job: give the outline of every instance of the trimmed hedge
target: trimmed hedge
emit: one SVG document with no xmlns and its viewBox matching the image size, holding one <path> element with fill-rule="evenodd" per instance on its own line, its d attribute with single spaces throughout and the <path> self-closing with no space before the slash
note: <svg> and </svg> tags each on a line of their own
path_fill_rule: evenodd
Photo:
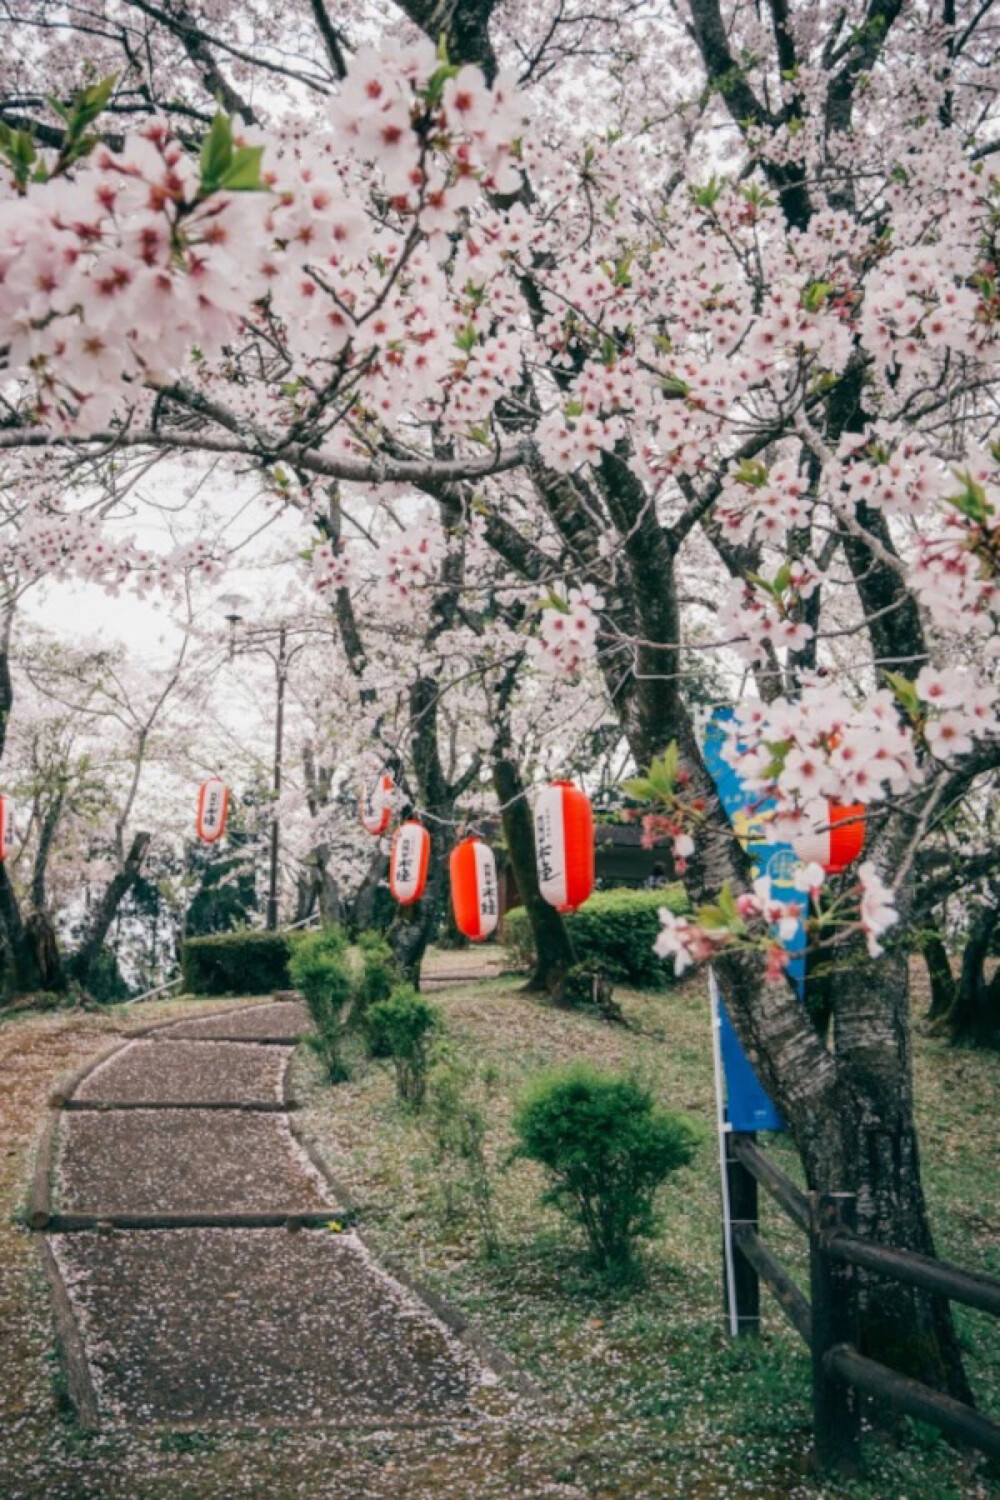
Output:
<svg viewBox="0 0 1000 1500">
<path fill-rule="evenodd" d="M 663 906 L 678 914 L 687 908 L 686 895 L 679 884 L 656 890 L 619 889 L 595 893 L 583 907 L 564 918 L 581 964 L 599 963 L 601 969 L 612 981 L 640 988 L 659 988 L 673 981 L 672 965 L 657 957 L 653 945 L 660 929 L 658 911 Z M 535 959 L 532 935 L 525 909 L 518 907 L 509 912 L 504 919 L 504 943 L 518 967 L 529 968 Z"/>
<path fill-rule="evenodd" d="M 291 987 L 287 964 L 295 936 L 278 932 L 243 931 L 190 939 L 184 943 L 182 954 L 183 989 L 190 994 L 215 995 L 228 994 L 259 995 Z"/>
</svg>

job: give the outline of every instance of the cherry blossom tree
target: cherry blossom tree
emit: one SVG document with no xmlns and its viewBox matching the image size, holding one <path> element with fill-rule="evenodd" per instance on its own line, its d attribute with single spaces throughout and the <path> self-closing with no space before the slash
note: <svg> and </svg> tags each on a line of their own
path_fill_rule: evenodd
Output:
<svg viewBox="0 0 1000 1500">
<path fill-rule="evenodd" d="M 152 838 L 151 826 L 166 832 L 162 817 L 154 813 L 143 795 L 152 768 L 168 759 L 169 734 L 177 730 L 176 701 L 182 692 L 189 639 L 184 636 L 175 658 L 159 681 L 140 681 L 128 663 L 103 650 L 84 650 L 28 637 L 19 648 L 12 676 L 20 685 L 7 753 L 7 789 L 19 811 L 20 827 L 14 857 L 0 865 L 0 902 L 12 988 L 61 992 L 71 983 L 84 989 L 123 902 L 137 880 Z"/>
<path fill-rule="evenodd" d="M 440 569 L 413 674 L 398 679 L 419 807 L 447 827 L 478 766 L 446 775 L 437 732 L 445 640 L 458 617 L 484 637 L 519 627 L 488 577 L 465 598 L 464 550 L 473 537 L 492 550 L 540 611 L 532 660 L 574 676 L 592 660 L 692 896 L 691 915 L 665 918 L 659 948 L 679 966 L 712 956 L 739 1034 L 787 1121 L 813 1187 L 856 1190 L 861 1228 L 870 1237 L 932 1252 L 912 1111 L 907 954 L 930 850 L 996 772 L 1000 533 L 996 407 L 998 163 L 997 48 L 989 7 L 892 0 L 753 9 L 693 0 L 666 15 L 640 4 L 614 14 L 465 2 L 450 7 L 440 47 L 437 11 L 408 0 L 400 14 L 363 6 L 335 21 L 324 3 L 237 7 L 107 0 L 55 22 L 40 3 L 7 63 L 0 141 L 8 192 L 0 214 L 0 314 L 8 368 L 0 440 L 16 486 L 33 495 L 70 456 L 92 475 L 170 454 L 257 470 L 278 503 L 321 518 L 360 494 L 389 512 L 402 487 L 426 495 L 445 539 L 435 557 L 404 535 L 387 546 L 378 613 Z M 815 951 L 835 970 L 829 1032 L 817 1026 L 784 980 L 779 934 L 794 916 L 752 872 L 704 766 L 691 655 L 713 659 L 735 703 L 727 752 L 752 795 L 773 800 L 773 831 L 801 847 L 830 824 L 830 804 L 865 804 L 867 851 L 857 870 L 829 880 L 809 861 L 800 892 Z M 946 1305 L 902 1287 L 870 1302 L 865 1340 L 905 1344 L 914 1373 L 968 1395 Z M 313 560 L 332 592 L 350 668 L 365 693 L 370 653 L 351 594 L 339 523 Z M 105 81 L 79 90 L 74 42 Z"/>
</svg>

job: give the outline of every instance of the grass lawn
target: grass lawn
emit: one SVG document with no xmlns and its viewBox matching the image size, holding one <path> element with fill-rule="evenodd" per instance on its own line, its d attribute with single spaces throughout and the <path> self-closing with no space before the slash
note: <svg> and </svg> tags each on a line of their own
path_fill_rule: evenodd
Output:
<svg viewBox="0 0 1000 1500">
<path fill-rule="evenodd" d="M 503 977 L 435 995 L 445 1013 L 450 1053 L 481 1070 L 500 1254 L 487 1259 L 460 1179 L 446 1187 L 427 1123 L 397 1106 L 389 1065 L 358 1059 L 351 1080 L 332 1089 L 320 1083 L 314 1057 L 304 1048 L 296 1062 L 295 1091 L 304 1101 L 302 1119 L 354 1201 L 371 1248 L 396 1259 L 471 1318 L 473 1326 L 536 1382 L 544 1402 L 525 1401 L 516 1425 L 356 1433 L 251 1429 L 226 1434 L 113 1428 L 86 1434 L 57 1403 L 59 1384 L 46 1294 L 28 1234 L 13 1220 L 22 1208 L 46 1098 L 55 1081 L 99 1049 L 120 1027 L 208 1008 L 206 1002 L 173 1001 L 94 1016 L 24 1016 L 0 1023 L 3 1147 L 0 1157 L 0 1326 L 3 1330 L 3 1378 L 0 1382 L 0 1496 L 176 1495 L 579 1496 L 905 1496 L 908 1500 L 1000 1494 L 980 1463 L 960 1457 L 928 1431 L 907 1424 L 899 1442 L 868 1437 L 865 1481 L 847 1486 L 818 1482 L 809 1475 L 809 1372 L 803 1348 L 766 1300 L 764 1338 L 733 1345 L 724 1334 L 720 1303 L 719 1209 L 706 1000 L 699 979 L 661 995 L 620 994 L 629 1030 L 543 1008 Z M 646 1251 L 646 1284 L 629 1292 L 610 1293 L 590 1274 L 573 1231 L 537 1201 L 541 1178 L 527 1163 L 508 1164 L 512 1101 L 533 1071 L 580 1056 L 609 1067 L 638 1069 L 665 1102 L 702 1120 L 705 1136 L 694 1161 L 663 1192 L 661 1231 Z M 970 1268 L 1000 1272 L 1000 1218 L 992 1186 L 996 1160 L 998 1059 L 919 1038 L 915 1053 L 925 1175 L 941 1253 Z M 984 1409 L 1000 1413 L 1000 1330 L 986 1317 L 959 1314 L 970 1367 Z M 802 1237 L 767 1205 L 764 1232 L 789 1263 L 802 1263 Z"/>
</svg>

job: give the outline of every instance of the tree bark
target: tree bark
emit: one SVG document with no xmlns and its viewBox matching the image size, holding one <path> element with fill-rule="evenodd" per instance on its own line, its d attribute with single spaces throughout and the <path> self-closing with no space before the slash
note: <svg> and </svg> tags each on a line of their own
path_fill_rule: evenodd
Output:
<svg viewBox="0 0 1000 1500">
<path fill-rule="evenodd" d="M 411 685 L 409 696 L 410 743 L 417 790 L 422 810 L 427 818 L 432 847 L 426 891 L 420 901 L 401 909 L 388 934 L 396 959 L 407 981 L 419 988 L 420 969 L 425 951 L 434 934 L 445 895 L 449 855 L 454 842 L 455 791 L 446 778 L 441 762 L 438 729 L 438 683 L 430 676 L 421 676 Z"/>
<path fill-rule="evenodd" d="M 15 994 L 28 993 L 42 988 L 35 945 L 22 917 L 19 903 L 4 863 L 0 861 L 0 921 L 4 930 L 8 960 L 4 976 L 6 989 Z"/>
<path fill-rule="evenodd" d="M 858 952 L 843 968 L 834 1008 L 834 1037 L 838 1067 L 843 1082 L 840 1121 L 843 1163 L 830 1162 L 848 1189 L 857 1193 L 858 1233 L 874 1242 L 902 1247 L 933 1257 L 935 1252 L 921 1180 L 918 1144 L 913 1117 L 912 1077 L 906 953 L 898 952 L 872 960 Z M 947 1299 L 881 1280 L 870 1283 L 863 1305 L 862 1350 L 901 1371 L 973 1404 Z M 814 1184 L 832 1189 L 841 1185 L 830 1181 Z M 826 1163 L 818 1162 L 815 1170 L 824 1171 Z"/>
<path fill-rule="evenodd" d="M 927 1021 L 936 1021 L 950 1012 L 955 1001 L 956 987 L 949 957 L 939 929 L 935 926 L 926 932 L 921 944 L 921 952 L 927 970 L 931 993 L 931 1003 L 927 1012 Z"/>
<path fill-rule="evenodd" d="M 69 965 L 73 979 L 85 987 L 91 969 L 103 945 L 108 932 L 124 898 L 134 883 L 140 869 L 152 836 L 146 832 L 136 832 L 125 860 L 108 885 L 94 910 L 87 928 Z"/>
<path fill-rule="evenodd" d="M 993 936 L 1000 922 L 1000 907 L 991 904 L 980 908 L 964 951 L 961 974 L 953 1005 L 943 1022 L 953 1042 L 968 1042 L 995 1047 L 1000 1046 L 1000 981 L 995 974 L 992 983 L 987 981 L 985 967 Z"/>
<path fill-rule="evenodd" d="M 493 764 L 494 787 L 502 809 L 502 819 L 508 855 L 531 929 L 535 951 L 535 966 L 526 988 L 533 991 L 551 991 L 576 961 L 576 956 L 567 927 L 561 915 L 541 896 L 538 883 L 535 845 L 532 818 L 517 765 L 509 755 L 497 752 Z"/>
<path fill-rule="evenodd" d="M 55 928 L 47 911 L 43 908 L 36 908 L 29 913 L 25 921 L 25 935 L 31 949 L 31 959 L 37 978 L 37 989 L 62 994 L 67 989 L 67 976 L 60 952 Z"/>
</svg>

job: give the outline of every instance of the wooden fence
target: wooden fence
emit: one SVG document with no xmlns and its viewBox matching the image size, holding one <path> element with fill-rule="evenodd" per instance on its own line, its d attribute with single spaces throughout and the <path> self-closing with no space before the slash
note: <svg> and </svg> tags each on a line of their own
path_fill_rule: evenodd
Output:
<svg viewBox="0 0 1000 1500">
<path fill-rule="evenodd" d="M 1000 1315 L 1000 1280 L 971 1272 L 914 1252 L 869 1243 L 855 1234 L 855 1199 L 851 1193 L 804 1193 L 757 1147 L 754 1135 L 733 1132 L 726 1136 L 726 1165 L 732 1227 L 734 1309 L 736 1326 L 741 1336 L 760 1330 L 760 1280 L 764 1281 L 812 1353 L 814 1449 L 819 1467 L 851 1474 L 860 1466 L 861 1393 L 878 1398 L 906 1414 L 933 1425 L 949 1437 L 1000 1457 L 1000 1424 L 972 1408 L 857 1352 L 859 1313 L 857 1270 L 927 1290 L 993 1315 Z M 806 1296 L 759 1235 L 758 1185 L 768 1193 L 809 1239 L 810 1297 Z"/>
</svg>

